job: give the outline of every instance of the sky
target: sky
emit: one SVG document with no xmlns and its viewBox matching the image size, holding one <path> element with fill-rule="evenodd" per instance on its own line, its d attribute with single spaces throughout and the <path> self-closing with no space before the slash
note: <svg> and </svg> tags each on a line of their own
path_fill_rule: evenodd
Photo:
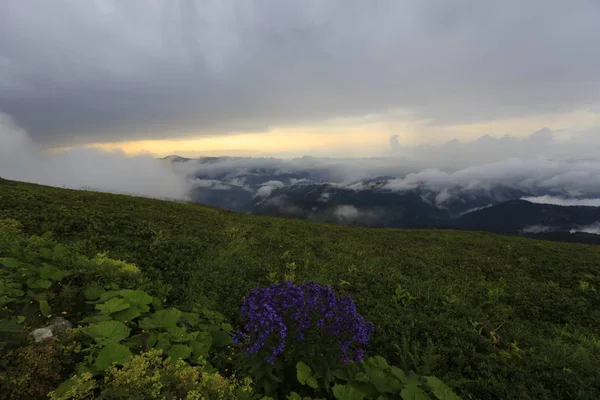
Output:
<svg viewBox="0 0 600 400">
<path fill-rule="evenodd" d="M 214 155 L 296 157 L 304 155 L 343 157 L 409 156 L 437 146 L 446 149 L 447 157 L 456 146 L 475 155 L 484 141 L 502 146 L 488 158 L 480 154 L 473 162 L 493 162 L 500 156 L 559 156 L 565 158 L 596 155 L 600 144 L 600 54 L 597 50 L 600 33 L 600 3 L 595 0 L 489 0 L 409 0 L 405 1 L 319 0 L 284 1 L 274 0 L 89 0 L 1 0 L 0 5 L 0 112 L 12 121 L 10 132 L 25 132 L 34 145 L 42 149 L 67 150 L 90 148 L 121 151 L 125 154 L 149 153 L 154 156 L 177 154 L 185 156 Z M 539 137 L 528 143 L 527 138 L 546 127 L 553 134 Z M 541 144 L 549 152 L 543 155 L 534 144 Z"/>
</svg>

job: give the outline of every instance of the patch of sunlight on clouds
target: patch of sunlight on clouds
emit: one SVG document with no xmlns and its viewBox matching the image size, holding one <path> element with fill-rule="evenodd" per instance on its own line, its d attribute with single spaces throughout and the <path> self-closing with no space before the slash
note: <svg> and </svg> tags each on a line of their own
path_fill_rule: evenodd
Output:
<svg viewBox="0 0 600 400">
<path fill-rule="evenodd" d="M 193 157 L 203 155 L 214 155 L 297 157 L 305 155 L 326 156 L 345 156 L 364 157 L 385 155 L 390 135 L 398 135 L 398 143 L 403 146 L 436 145 L 455 139 L 469 141 L 487 135 L 498 137 L 509 135 L 522 138 L 546 126 L 555 132 L 558 140 L 568 139 L 575 132 L 600 126 L 600 113 L 586 110 L 466 124 L 438 125 L 432 121 L 411 119 L 411 114 L 401 110 L 391 110 L 380 114 L 370 114 L 360 117 L 345 117 L 333 118 L 321 123 L 276 127 L 264 132 L 256 132 L 248 133 L 238 132 L 223 136 L 144 140 L 121 142 L 97 143 L 86 146 L 108 150 L 120 150 L 128 154 L 150 153 L 159 156 L 176 154 Z"/>
</svg>

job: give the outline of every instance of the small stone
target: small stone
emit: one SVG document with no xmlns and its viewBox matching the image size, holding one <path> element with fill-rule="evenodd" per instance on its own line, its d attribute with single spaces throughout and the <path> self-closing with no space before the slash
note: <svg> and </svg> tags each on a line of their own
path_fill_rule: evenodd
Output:
<svg viewBox="0 0 600 400">
<path fill-rule="evenodd" d="M 31 334 L 34 338 L 35 342 L 39 342 L 43 341 L 47 339 L 51 339 L 54 336 L 51 328 L 49 327 L 45 327 L 43 328 L 39 328 L 31 332 Z"/>
<path fill-rule="evenodd" d="M 67 320 L 61 317 L 56 317 L 51 320 L 51 324 L 45 327 L 36 329 L 30 333 L 34 338 L 36 342 L 40 342 L 44 340 L 49 339 L 53 337 L 60 337 L 66 335 L 66 330 L 72 327 L 72 324 Z"/>
</svg>

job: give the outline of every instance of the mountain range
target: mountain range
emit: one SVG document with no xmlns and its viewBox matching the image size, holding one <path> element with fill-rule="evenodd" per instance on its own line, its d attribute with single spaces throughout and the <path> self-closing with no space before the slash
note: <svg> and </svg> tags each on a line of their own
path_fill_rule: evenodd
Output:
<svg viewBox="0 0 600 400">
<path fill-rule="evenodd" d="M 344 182 L 337 179 L 335 169 L 315 167 L 292 170 L 273 165 L 258 164 L 254 166 L 246 160 L 243 168 L 235 167 L 240 158 L 208 157 L 195 159 L 171 156 L 163 159 L 178 169 L 183 167 L 191 184 L 190 199 L 195 202 L 246 213 L 297 218 L 348 225 L 388 228 L 433 228 L 483 231 L 513 235 L 519 235 L 546 239 L 600 244 L 600 207 L 546 204 L 525 200 L 546 197 L 568 199 L 574 196 L 558 187 L 526 189 L 505 184 L 433 187 L 427 181 L 399 189 L 395 183 L 401 177 L 387 176 Z M 579 193 L 577 198 L 597 198 L 597 193 Z"/>
</svg>

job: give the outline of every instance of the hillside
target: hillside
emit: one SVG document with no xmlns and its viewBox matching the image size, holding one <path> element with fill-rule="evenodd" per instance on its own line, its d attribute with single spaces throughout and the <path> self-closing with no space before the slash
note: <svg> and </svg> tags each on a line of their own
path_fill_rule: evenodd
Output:
<svg viewBox="0 0 600 400">
<path fill-rule="evenodd" d="M 332 285 L 336 293 L 351 295 L 363 316 L 377 327 L 369 352 L 381 354 L 398 366 L 445 379 L 464 399 L 555 398 L 600 399 L 600 335 L 600 247 L 541 241 L 483 233 L 442 230 L 407 230 L 348 227 L 301 220 L 241 214 L 203 206 L 84 191 L 75 191 L 0 180 L 0 219 L 17 219 L 29 235 L 52 231 L 56 240 L 90 256 L 106 251 L 110 257 L 133 263 L 154 279 L 172 284 L 170 301 L 183 307 L 204 299 L 236 323 L 244 296 L 253 288 L 271 283 L 277 272 L 293 273 L 297 282 L 313 281 Z"/>
</svg>

